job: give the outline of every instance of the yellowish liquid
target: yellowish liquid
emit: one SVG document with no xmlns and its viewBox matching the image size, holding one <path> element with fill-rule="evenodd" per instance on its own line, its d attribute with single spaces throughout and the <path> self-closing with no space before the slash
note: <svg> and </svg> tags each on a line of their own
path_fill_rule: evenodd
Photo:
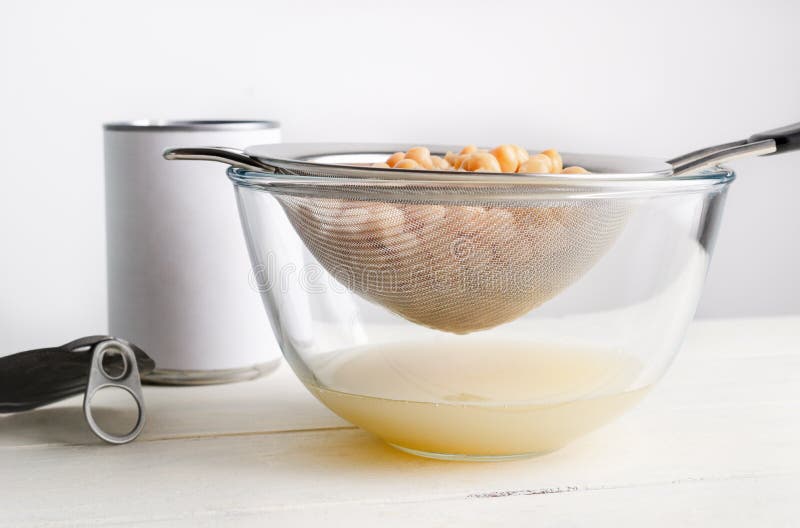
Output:
<svg viewBox="0 0 800 528">
<path fill-rule="evenodd" d="M 649 387 L 628 390 L 641 368 L 641 362 L 620 353 L 584 348 L 497 341 L 413 343 L 369 347 L 334 353 L 312 366 L 318 380 L 305 384 L 327 406 L 342 417 L 396 446 L 430 455 L 497 457 L 542 453 L 558 449 L 574 439 L 608 422 L 639 401 Z"/>
</svg>

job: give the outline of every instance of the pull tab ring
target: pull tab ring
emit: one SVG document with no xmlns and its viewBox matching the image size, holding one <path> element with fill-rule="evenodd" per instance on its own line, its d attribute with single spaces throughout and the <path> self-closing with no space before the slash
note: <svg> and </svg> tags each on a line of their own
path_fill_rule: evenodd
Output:
<svg viewBox="0 0 800 528">
<path fill-rule="evenodd" d="M 123 444 L 131 442 L 138 437 L 144 427 L 145 419 L 144 402 L 141 389 L 140 377 L 135 354 L 129 345 L 123 341 L 112 338 L 101 342 L 93 347 L 90 371 L 83 404 L 84 415 L 88 425 L 95 435 L 106 442 L 114 444 Z M 107 387 L 115 387 L 123 389 L 132 396 L 137 406 L 137 422 L 131 431 L 123 435 L 116 435 L 103 430 L 94 419 L 91 406 L 93 398 L 98 391 Z M 107 353 L 119 353 L 122 361 L 122 372 L 109 372 L 103 364 L 103 360 Z"/>
</svg>

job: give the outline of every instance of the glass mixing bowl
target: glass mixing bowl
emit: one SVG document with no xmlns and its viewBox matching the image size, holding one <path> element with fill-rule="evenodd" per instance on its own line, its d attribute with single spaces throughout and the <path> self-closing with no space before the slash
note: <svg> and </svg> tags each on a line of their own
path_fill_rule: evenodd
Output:
<svg viewBox="0 0 800 528">
<path fill-rule="evenodd" d="M 735 174 L 720 167 L 687 175 L 579 175 L 573 179 L 529 178 L 482 184 L 405 179 L 379 180 L 324 175 L 324 166 L 319 174 L 289 175 L 230 168 L 253 268 L 252 283 L 261 291 L 269 319 L 288 363 L 305 386 L 332 411 L 403 451 L 434 458 L 492 460 L 529 456 L 549 452 L 606 423 L 640 401 L 665 372 L 677 352 L 698 304 L 728 186 Z M 394 207 L 408 203 L 439 208 L 480 207 L 485 211 L 552 210 L 565 215 L 610 204 L 622 216 L 602 250 L 585 258 L 592 262 L 565 261 L 565 265 L 582 267 L 558 293 L 509 322 L 466 333 L 444 331 L 416 323 L 348 285 L 330 264 L 318 260 L 325 238 L 310 249 L 297 208 L 318 208 L 321 199 L 335 201 L 340 209 L 363 204 Z M 475 295 L 463 308 L 469 314 L 494 309 Z M 586 233 L 577 233 L 562 250 L 565 255 Z M 452 251 L 479 251 L 468 244 Z M 457 286 L 444 279 L 441 291 Z M 537 281 L 536 273 L 518 280 Z M 441 244 L 453 244 L 452 238 L 442 237 Z M 592 160 L 580 160 L 591 170 Z"/>
</svg>

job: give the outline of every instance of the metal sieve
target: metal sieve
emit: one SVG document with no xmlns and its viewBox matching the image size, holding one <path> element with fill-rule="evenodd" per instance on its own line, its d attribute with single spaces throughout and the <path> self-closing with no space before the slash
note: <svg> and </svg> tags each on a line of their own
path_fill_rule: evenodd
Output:
<svg viewBox="0 0 800 528">
<path fill-rule="evenodd" d="M 310 252 L 333 277 L 359 295 L 423 326 L 460 334 L 486 329 L 514 320 L 552 298 L 583 276 L 615 241 L 635 203 L 635 195 L 685 191 L 720 183 L 700 169 L 742 156 L 771 154 L 800 148 L 800 124 L 753 136 L 749 139 L 700 150 L 665 162 L 643 158 L 564 153 L 565 164 L 585 166 L 592 174 L 546 175 L 373 168 L 369 164 L 383 160 L 394 152 L 407 150 L 410 145 L 356 144 L 284 144 L 251 146 L 244 151 L 222 148 L 172 148 L 164 152 L 166 159 L 199 159 L 219 161 L 232 165 L 229 175 L 235 184 L 271 192 Z M 432 146 L 432 153 L 441 155 L 459 148 L 452 146 Z"/>
</svg>

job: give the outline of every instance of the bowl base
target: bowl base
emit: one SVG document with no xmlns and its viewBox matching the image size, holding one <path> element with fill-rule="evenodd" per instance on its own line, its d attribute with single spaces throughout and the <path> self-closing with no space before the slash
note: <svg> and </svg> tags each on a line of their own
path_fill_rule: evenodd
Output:
<svg viewBox="0 0 800 528">
<path fill-rule="evenodd" d="M 502 455 L 480 455 L 460 454 L 440 453 L 423 451 L 401 446 L 396 444 L 387 443 L 392 447 L 406 453 L 421 457 L 439 460 L 452 461 L 479 462 L 499 462 L 533 458 L 553 452 L 554 451 L 548 451 L 525 453 Z"/>
</svg>

